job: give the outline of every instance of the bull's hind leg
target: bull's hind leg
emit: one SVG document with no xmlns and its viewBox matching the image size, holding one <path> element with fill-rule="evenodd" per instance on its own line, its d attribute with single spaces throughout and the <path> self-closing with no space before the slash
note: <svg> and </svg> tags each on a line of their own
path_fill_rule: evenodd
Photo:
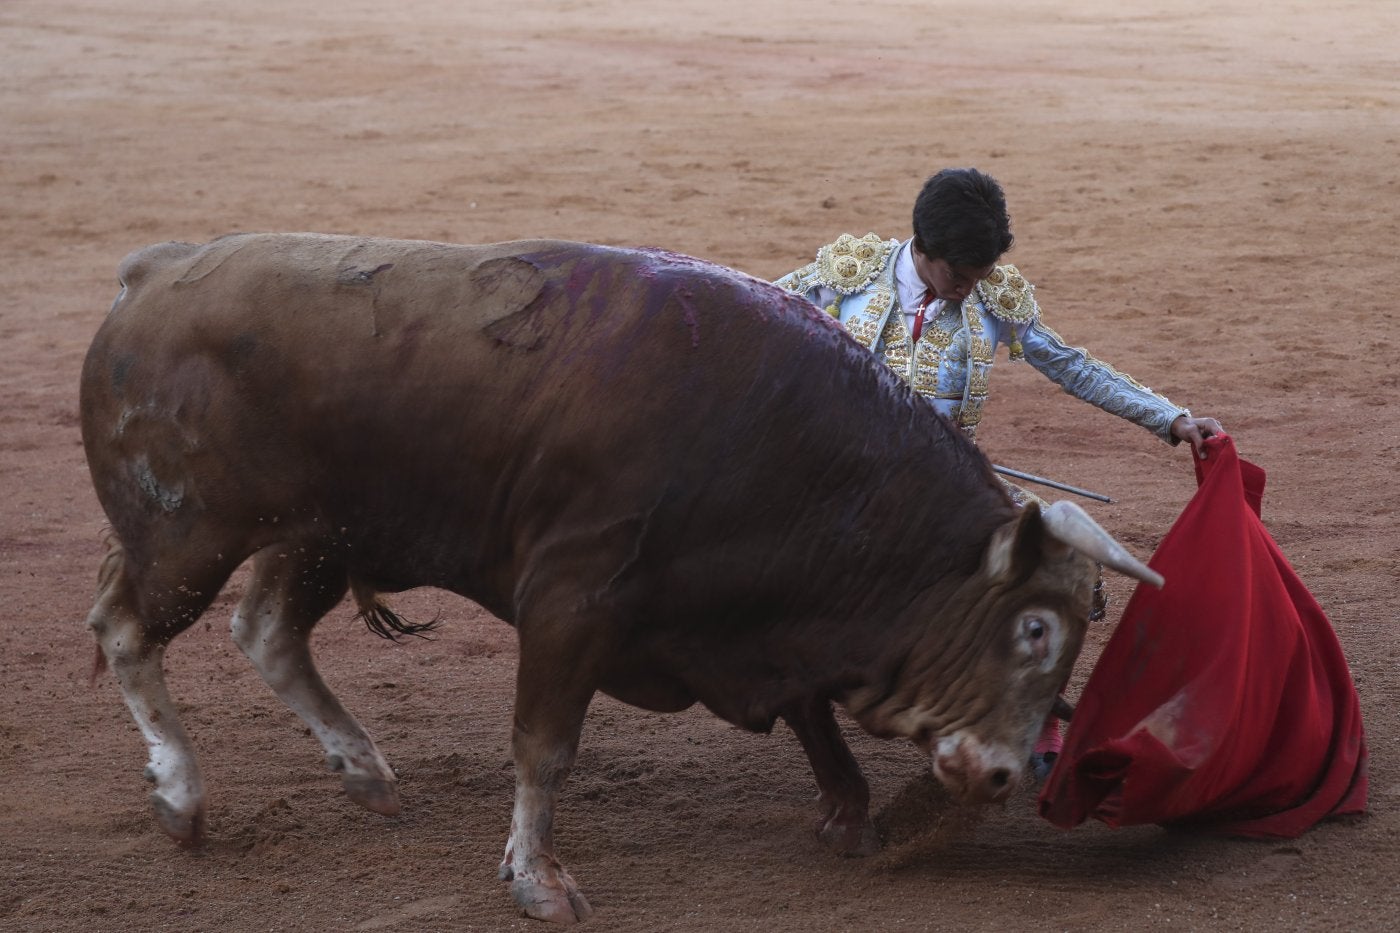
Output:
<svg viewBox="0 0 1400 933">
<path fill-rule="evenodd" d="M 279 697 L 309 727 L 325 748 L 327 767 L 341 775 L 343 787 L 350 799 L 374 812 L 392 816 L 400 811 L 395 775 L 371 738 L 322 680 L 312 657 L 308 638 L 316 622 L 345 596 L 348 586 L 345 567 L 299 548 L 281 546 L 260 551 L 254 558 L 252 579 L 232 621 L 232 638 Z"/>
<path fill-rule="evenodd" d="M 205 825 L 206 799 L 195 752 L 167 689 L 162 669 L 166 645 L 205 610 L 233 569 L 227 561 L 194 569 L 172 561 L 136 573 L 123 549 L 114 543 L 102 565 L 97 600 L 86 621 L 97 638 L 99 649 L 116 678 L 125 701 L 149 746 L 145 777 L 155 785 L 151 798 L 161 828 L 179 843 L 192 846 L 200 843 Z"/>
</svg>

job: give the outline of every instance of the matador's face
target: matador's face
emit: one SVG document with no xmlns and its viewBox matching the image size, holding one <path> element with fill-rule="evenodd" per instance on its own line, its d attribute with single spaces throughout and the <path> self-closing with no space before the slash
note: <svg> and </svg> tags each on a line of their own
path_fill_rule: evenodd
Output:
<svg viewBox="0 0 1400 933">
<path fill-rule="evenodd" d="M 943 259 L 931 259 L 921 253 L 916 247 L 911 252 L 917 273 L 923 282 L 938 298 L 959 303 L 971 293 L 977 282 L 989 275 L 994 267 L 993 263 L 982 267 L 954 265 Z"/>
</svg>

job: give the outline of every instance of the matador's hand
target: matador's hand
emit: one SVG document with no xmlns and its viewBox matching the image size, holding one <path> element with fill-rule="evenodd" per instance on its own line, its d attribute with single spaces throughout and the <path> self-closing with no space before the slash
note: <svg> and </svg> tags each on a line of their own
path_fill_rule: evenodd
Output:
<svg viewBox="0 0 1400 933">
<path fill-rule="evenodd" d="M 1205 438 L 1224 433 L 1221 424 L 1213 418 L 1197 418 L 1182 414 L 1174 420 L 1171 427 L 1171 435 L 1179 440 L 1189 441 L 1196 455 L 1204 460 L 1207 456 L 1203 443 Z"/>
</svg>

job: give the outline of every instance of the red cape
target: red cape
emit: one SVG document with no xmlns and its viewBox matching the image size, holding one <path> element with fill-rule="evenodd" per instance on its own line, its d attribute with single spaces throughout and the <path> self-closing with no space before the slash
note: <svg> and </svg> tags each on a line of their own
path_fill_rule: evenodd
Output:
<svg viewBox="0 0 1400 933">
<path fill-rule="evenodd" d="M 1224 435 L 1207 440 L 1208 460 L 1194 458 L 1199 489 L 1149 562 L 1167 579 L 1164 590 L 1139 585 L 1084 689 L 1060 754 L 1039 798 L 1040 814 L 1058 827 L 1069 829 L 1091 816 L 1113 826 L 1155 823 L 1259 837 L 1295 837 L 1326 816 L 1365 811 L 1367 791 L 1367 754 L 1357 694 L 1332 625 L 1263 527 L 1260 517 L 1265 471 L 1239 458 L 1232 441 Z"/>
</svg>

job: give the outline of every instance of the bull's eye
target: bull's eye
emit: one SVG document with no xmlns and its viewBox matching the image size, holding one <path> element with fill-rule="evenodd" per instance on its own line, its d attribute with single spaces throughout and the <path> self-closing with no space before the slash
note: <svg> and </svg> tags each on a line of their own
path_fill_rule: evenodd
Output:
<svg viewBox="0 0 1400 933">
<path fill-rule="evenodd" d="M 1034 642 L 1042 640 L 1046 635 L 1046 625 L 1041 619 L 1033 617 L 1027 620 L 1025 629 L 1027 637 Z"/>
</svg>

